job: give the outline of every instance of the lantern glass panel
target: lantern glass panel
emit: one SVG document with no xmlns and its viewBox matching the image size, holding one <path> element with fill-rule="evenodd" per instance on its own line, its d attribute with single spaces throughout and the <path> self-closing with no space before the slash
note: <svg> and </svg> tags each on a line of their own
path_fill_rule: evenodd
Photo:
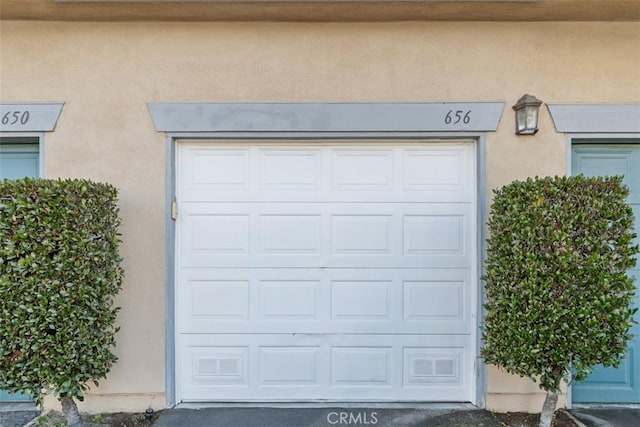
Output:
<svg viewBox="0 0 640 427">
<path fill-rule="evenodd" d="M 523 131 L 526 129 L 527 117 L 527 113 L 525 108 L 522 108 L 516 111 L 516 121 L 517 121 L 516 125 L 518 132 Z"/>
<path fill-rule="evenodd" d="M 535 106 L 528 106 L 525 108 L 526 112 L 526 128 L 528 129 L 535 130 L 537 127 L 537 118 L 538 108 Z"/>
</svg>

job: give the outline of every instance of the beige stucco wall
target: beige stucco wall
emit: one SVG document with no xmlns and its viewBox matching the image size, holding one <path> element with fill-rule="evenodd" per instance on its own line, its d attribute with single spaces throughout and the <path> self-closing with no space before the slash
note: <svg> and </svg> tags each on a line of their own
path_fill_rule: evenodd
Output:
<svg viewBox="0 0 640 427">
<path fill-rule="evenodd" d="M 117 351 L 121 360 L 95 393 L 89 395 L 84 410 L 134 410 L 164 406 L 164 258 L 165 135 L 155 131 L 145 103 L 152 101 L 463 101 L 505 100 L 505 109 L 498 130 L 486 136 L 487 191 L 512 180 L 535 175 L 564 174 L 566 165 L 566 136 L 556 133 L 546 107 L 541 110 L 540 132 L 532 137 L 514 137 L 514 120 L 511 106 L 523 93 L 530 93 L 547 102 L 640 102 L 640 23 L 406 23 L 371 24 L 217 23 L 82 23 L 1 21 L 0 26 L 0 102 L 59 101 L 66 102 L 55 132 L 45 135 L 45 176 L 50 177 L 84 177 L 111 182 L 120 189 L 126 281 L 118 302 L 122 307 Z M 488 369 L 487 404 L 491 409 L 536 410 L 541 406 L 530 397 L 538 390 L 525 381 Z"/>
</svg>

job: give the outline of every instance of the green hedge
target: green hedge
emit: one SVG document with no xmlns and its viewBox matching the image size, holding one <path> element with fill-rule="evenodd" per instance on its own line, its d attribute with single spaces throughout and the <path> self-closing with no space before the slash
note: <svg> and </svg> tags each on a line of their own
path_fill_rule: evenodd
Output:
<svg viewBox="0 0 640 427">
<path fill-rule="evenodd" d="M 81 398 L 88 382 L 104 378 L 117 359 L 114 353 L 117 309 L 112 302 L 121 287 L 123 276 L 119 253 L 117 191 L 112 185 L 82 180 L 25 179 L 0 181 L 0 389 L 12 392 L 28 392 L 39 401 L 42 392 L 52 392 L 60 397 Z"/>
<path fill-rule="evenodd" d="M 574 380 L 584 380 L 594 364 L 617 365 L 624 356 L 635 309 L 630 306 L 634 293 L 633 279 L 628 275 L 628 270 L 635 265 L 638 246 L 633 244 L 633 211 L 624 201 L 629 192 L 621 177 L 591 178 L 577 176 L 533 179 L 509 184 L 496 192 L 490 215 L 485 279 L 486 295 L 486 321 L 483 329 L 484 347 L 480 353 L 485 361 L 503 367 L 509 372 L 539 380 L 541 388 L 548 391 L 558 389 L 561 381 L 570 371 Z"/>
</svg>

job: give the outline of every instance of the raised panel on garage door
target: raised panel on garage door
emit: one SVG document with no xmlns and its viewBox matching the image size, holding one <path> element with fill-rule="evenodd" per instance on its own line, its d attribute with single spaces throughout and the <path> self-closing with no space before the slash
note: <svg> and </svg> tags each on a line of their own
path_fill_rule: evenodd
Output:
<svg viewBox="0 0 640 427">
<path fill-rule="evenodd" d="M 476 224 L 474 143 L 305 144 L 234 144 L 181 142 L 178 151 L 178 218 L 176 300 L 178 343 L 178 393 L 181 401 L 234 400 L 400 400 L 471 401 L 473 396 L 476 286 Z"/>
<path fill-rule="evenodd" d="M 639 230 L 640 218 L 640 140 L 634 144 L 618 145 L 614 144 L 600 145 L 577 144 L 573 146 L 572 159 L 572 170 L 574 174 L 583 174 L 589 176 L 601 176 L 624 175 L 623 182 L 629 187 L 630 191 L 627 201 L 633 208 L 636 220 L 636 230 Z M 635 337 L 629 342 L 628 355 L 617 368 L 597 366 L 590 377 L 586 381 L 574 384 L 572 390 L 572 398 L 574 402 L 589 402 L 640 403 L 640 325 L 636 324 L 632 327 L 631 332 Z M 634 305 L 640 308 L 640 261 L 630 273 L 634 277 L 637 289 Z M 636 313 L 636 320 L 640 320 L 640 314 Z"/>
</svg>

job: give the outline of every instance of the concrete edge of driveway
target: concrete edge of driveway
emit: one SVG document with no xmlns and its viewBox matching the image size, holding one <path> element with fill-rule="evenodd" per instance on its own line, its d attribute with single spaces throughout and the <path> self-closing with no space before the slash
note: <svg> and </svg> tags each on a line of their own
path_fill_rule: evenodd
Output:
<svg viewBox="0 0 640 427">
<path fill-rule="evenodd" d="M 397 409 L 422 409 L 445 410 L 475 410 L 480 408 L 470 403 L 446 402 L 442 403 L 424 402 L 319 402 L 204 402 L 202 403 L 181 403 L 170 409 L 196 409 L 219 408 L 238 408 L 242 407 L 253 408 L 366 408 Z"/>
<path fill-rule="evenodd" d="M 573 408 L 568 411 L 572 416 L 578 419 L 583 426 L 588 427 L 636 427 L 640 426 L 640 405 L 631 405 L 627 406 L 603 407 L 598 406 Z"/>
<path fill-rule="evenodd" d="M 22 427 L 36 418 L 41 412 L 39 408 L 32 402 L 2 402 L 0 405 L 0 427 Z"/>
<path fill-rule="evenodd" d="M 491 412 L 469 405 L 397 405 L 369 404 L 363 403 L 346 405 L 334 404 L 306 405 L 227 405 L 217 404 L 204 407 L 192 405 L 162 410 L 153 427 L 175 427 L 179 426 L 200 427 L 209 427 L 213 425 L 217 427 L 346 427 L 350 426 L 383 427 L 424 427 L 425 425 L 443 427 L 463 426 L 472 427 L 499 427 L 499 421 Z"/>
<path fill-rule="evenodd" d="M 33 419 L 23 426 L 24 427 L 32 427 L 36 426 L 38 419 L 41 416 L 46 416 L 51 412 L 53 411 L 49 410 L 46 410 L 41 413 L 36 415 Z"/>
</svg>

